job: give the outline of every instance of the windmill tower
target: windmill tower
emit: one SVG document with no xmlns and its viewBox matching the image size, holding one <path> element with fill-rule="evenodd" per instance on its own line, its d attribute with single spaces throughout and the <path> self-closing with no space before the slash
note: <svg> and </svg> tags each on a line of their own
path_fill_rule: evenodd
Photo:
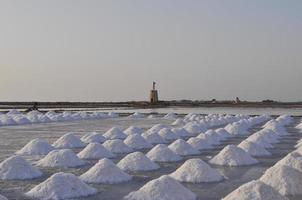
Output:
<svg viewBox="0 0 302 200">
<path fill-rule="evenodd" d="M 158 101 L 158 92 L 155 87 L 156 83 L 157 82 L 153 82 L 153 86 L 151 91 L 150 92 L 150 103 L 152 104 L 156 104 Z"/>
</svg>

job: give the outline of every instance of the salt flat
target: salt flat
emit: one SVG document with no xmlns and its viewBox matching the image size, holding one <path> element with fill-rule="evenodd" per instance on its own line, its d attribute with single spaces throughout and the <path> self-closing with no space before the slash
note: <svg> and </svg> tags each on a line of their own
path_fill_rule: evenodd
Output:
<svg viewBox="0 0 302 200">
<path fill-rule="evenodd" d="M 0 127 L 0 162 L 9 157 L 19 150 L 32 140 L 38 138 L 43 138 L 51 144 L 64 134 L 71 132 L 76 136 L 81 137 L 90 132 L 97 132 L 104 133 L 113 127 L 119 127 L 122 131 L 131 126 L 136 126 L 140 128 L 144 131 L 157 124 L 171 125 L 175 120 L 159 118 L 136 118 L 120 117 L 117 118 L 63 122 Z M 294 127 L 301 121 L 301 117 L 295 117 L 293 123 L 286 127 L 287 131 L 291 134 L 285 136 L 280 139 L 280 143 L 273 144 L 274 148 L 268 150 L 273 155 L 264 157 L 256 158 L 261 163 L 249 166 L 233 167 L 215 165 L 209 164 L 226 178 L 220 182 L 214 183 L 200 183 L 196 184 L 190 183 L 180 183 L 184 186 L 196 194 L 199 200 L 205 199 L 216 200 L 223 198 L 243 184 L 259 178 L 263 175 L 264 171 L 275 164 L 279 160 L 295 149 L 296 142 L 300 139 L 302 135 Z M 226 146 L 230 144 L 238 145 L 250 135 L 238 135 L 223 141 L 210 150 L 202 150 L 201 154 L 192 156 L 184 156 L 183 160 L 171 163 L 158 163 L 160 168 L 153 171 L 149 171 L 129 172 L 134 177 L 126 183 L 112 184 L 114 185 L 104 184 L 89 184 L 100 192 L 95 195 L 79 199 L 92 200 L 98 200 L 121 199 L 129 193 L 137 190 L 150 181 L 173 172 L 187 160 L 191 158 L 199 158 L 208 163 L 211 158 L 216 155 Z M 60 172 L 69 172 L 79 176 L 89 170 L 98 160 L 89 160 L 87 165 L 77 168 L 57 169 L 59 168 L 42 168 L 43 176 L 37 179 L 24 181 L 6 181 L 0 180 L 0 193 L 10 199 L 31 199 L 22 195 L 55 173 Z M 260 123 L 252 126 L 247 130 L 251 135 L 255 132 L 261 130 L 264 123 Z M 111 159 L 114 163 L 118 163 L 127 154 L 118 154 L 116 158 Z M 43 156 L 26 156 L 24 157 L 32 162 L 39 160 Z M 301 195 L 289 198 L 295 200 L 301 199 Z M 80 152 L 83 148 L 72 149 L 76 153 Z M 141 151 L 146 154 L 150 149 L 145 149 Z M 217 129 L 226 125 L 215 126 Z M 174 141 L 169 141 L 167 146 Z"/>
</svg>

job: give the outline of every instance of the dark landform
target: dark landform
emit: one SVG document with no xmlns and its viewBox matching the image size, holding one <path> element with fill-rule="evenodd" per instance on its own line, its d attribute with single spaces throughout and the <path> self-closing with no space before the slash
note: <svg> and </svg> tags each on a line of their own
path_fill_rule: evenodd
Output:
<svg viewBox="0 0 302 200">
<path fill-rule="evenodd" d="M 179 107 L 233 107 L 266 108 L 302 108 L 302 102 L 281 102 L 270 100 L 264 100 L 259 102 L 247 101 L 232 101 L 228 100 L 224 101 L 218 101 L 214 99 L 210 101 L 190 100 L 180 100 L 164 101 L 160 101 L 156 103 L 152 103 L 145 101 L 138 101 L 116 102 L 0 102 L 0 109 L 4 110 L 15 109 L 30 109 L 36 107 L 39 109 L 58 109 L 58 110 L 66 108 L 71 109 L 79 109 L 88 108 L 95 109 L 118 108 L 126 108 L 141 109 L 156 108 Z"/>
</svg>

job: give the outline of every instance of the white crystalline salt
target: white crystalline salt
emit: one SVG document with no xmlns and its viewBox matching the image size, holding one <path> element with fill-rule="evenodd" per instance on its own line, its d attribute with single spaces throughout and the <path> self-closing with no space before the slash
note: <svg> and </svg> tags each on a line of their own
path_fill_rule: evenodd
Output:
<svg viewBox="0 0 302 200">
<path fill-rule="evenodd" d="M 234 136 L 231 134 L 223 128 L 220 128 L 215 130 L 219 135 L 223 137 L 223 139 L 226 139 Z"/>
<path fill-rule="evenodd" d="M 280 194 L 280 193 L 270 186 L 258 180 L 256 181 L 254 180 L 245 184 L 244 184 L 229 194 L 224 198 L 221 200 L 287 200 L 289 199 L 285 197 Z"/>
<path fill-rule="evenodd" d="M 189 159 L 174 172 L 169 175 L 173 178 L 181 182 L 201 183 L 202 182 L 219 182 L 219 181 L 223 180 L 223 178 L 219 173 L 219 172 L 212 168 L 206 163 L 200 159 Z"/>
<path fill-rule="evenodd" d="M 98 193 L 97 192 L 97 190 L 87 185 L 79 179 L 79 178 L 72 174 L 60 172 L 53 175 L 49 178 L 43 182 L 36 186 L 28 192 L 26 194 L 27 196 L 40 199 L 47 200 L 55 200 L 68 199 L 80 197 L 84 197 Z"/>
<path fill-rule="evenodd" d="M 167 114 L 163 117 L 164 119 L 173 120 L 177 118 L 177 115 L 174 113 L 169 113 Z"/>
<path fill-rule="evenodd" d="M 128 117 L 132 118 L 144 118 L 144 114 L 137 112 L 134 113 Z"/>
<path fill-rule="evenodd" d="M 212 164 L 220 165 L 233 166 L 252 165 L 258 163 L 258 161 L 252 157 L 246 152 L 242 149 L 234 145 L 228 145 L 223 149 L 213 158 L 209 161 Z"/>
<path fill-rule="evenodd" d="M 148 142 L 145 138 L 138 134 L 131 134 L 133 135 L 129 135 L 124 141 L 125 144 L 130 147 L 134 149 L 145 149 L 152 148 L 153 146 L 152 144 Z"/>
<path fill-rule="evenodd" d="M 149 119 L 153 119 L 157 118 L 157 116 L 152 114 L 147 117 Z"/>
<path fill-rule="evenodd" d="M 0 164 L 0 179 L 7 180 L 22 180 L 38 178 L 38 177 L 42 176 L 42 172 L 40 170 L 33 166 L 28 162 L 26 160 L 19 156 L 13 156 L 8 158 L 1 163 Z"/>
<path fill-rule="evenodd" d="M 295 127 L 296 129 L 300 129 L 301 132 L 302 130 L 302 122 Z"/>
<path fill-rule="evenodd" d="M 285 165 L 293 168 L 301 172 L 302 174 L 302 157 L 299 153 L 295 152 L 293 152 L 289 154 L 279 161 L 272 167 L 274 168 L 279 167 L 283 165 Z"/>
<path fill-rule="evenodd" d="M 49 153 L 50 151 L 54 150 L 54 147 L 49 144 L 46 140 L 39 138 L 38 138 L 31 141 L 27 144 L 20 150 L 16 152 L 16 154 L 23 155 L 45 155 Z"/>
<path fill-rule="evenodd" d="M 208 134 L 202 133 L 201 133 L 196 137 L 198 138 L 206 140 L 206 141 L 212 145 L 217 145 L 221 143 L 214 137 Z"/>
<path fill-rule="evenodd" d="M 172 132 L 170 128 L 164 128 L 162 129 L 158 132 L 159 135 L 166 140 L 174 140 L 179 138 L 179 136 L 173 132 Z"/>
<path fill-rule="evenodd" d="M 260 134 L 255 133 L 255 134 L 252 135 L 247 138 L 246 141 L 249 141 L 254 143 L 264 148 L 273 148 L 273 147 L 269 140 L 262 135 Z"/>
<path fill-rule="evenodd" d="M 0 196 L 0 200 L 9 200 L 7 198 L 1 195 Z"/>
<path fill-rule="evenodd" d="M 201 150 L 212 149 L 213 147 L 206 139 L 196 138 L 198 137 L 193 137 L 187 140 L 188 145 L 189 144 L 193 147 L 197 149 L 197 150 Z"/>
<path fill-rule="evenodd" d="M 149 151 L 146 155 L 147 157 L 153 161 L 162 162 L 173 162 L 183 160 L 181 159 L 183 158 L 176 154 L 170 149 L 165 145 L 163 144 L 158 144 Z"/>
<path fill-rule="evenodd" d="M 56 141 L 53 144 L 54 147 L 57 148 L 63 148 L 61 149 L 70 148 L 81 148 L 86 146 L 86 144 L 84 143 L 77 137 L 71 133 L 67 133 L 61 137 Z"/>
<path fill-rule="evenodd" d="M 166 175 L 164 175 L 159 178 L 151 181 L 150 181 L 138 190 L 131 193 L 124 197 L 125 200 L 194 200 L 197 198 L 196 195 L 182 185 L 172 178 Z"/>
<path fill-rule="evenodd" d="M 62 149 L 58 150 L 54 150 L 52 151 L 44 157 L 44 158 L 37 162 L 37 165 L 44 167 L 56 167 L 61 168 L 76 167 L 81 166 L 85 164 L 86 163 L 77 157 L 77 156 L 72 150 L 68 149 Z"/>
<path fill-rule="evenodd" d="M 184 123 L 183 119 L 179 119 L 181 118 L 177 119 L 171 124 L 174 126 L 184 125 Z"/>
<path fill-rule="evenodd" d="M 21 112 L 15 109 L 11 109 L 12 110 L 8 110 L 10 111 L 6 113 L 9 115 L 16 115 L 23 114 Z"/>
<path fill-rule="evenodd" d="M 298 147 L 294 152 L 295 152 L 301 155 L 302 157 L 302 146 Z"/>
<path fill-rule="evenodd" d="M 190 122 L 188 123 L 184 126 L 182 127 L 187 131 L 188 131 L 189 134 L 190 132 L 190 136 L 194 136 L 200 133 L 201 132 L 207 131 L 206 130 L 206 128 L 194 122 Z"/>
<path fill-rule="evenodd" d="M 136 134 L 142 134 L 142 132 L 143 132 L 141 128 L 135 126 L 132 126 L 128 127 L 125 131 L 124 129 L 124 133 L 127 135 Z"/>
<path fill-rule="evenodd" d="M 81 152 L 77 154 L 78 157 L 82 159 L 97 159 L 108 158 L 112 158 L 116 157 L 115 155 L 105 148 L 102 144 L 96 143 L 91 143 L 87 145 Z"/>
<path fill-rule="evenodd" d="M 227 125 L 224 129 L 230 133 L 234 135 L 244 135 L 248 134 L 248 131 L 247 131 L 245 126 L 238 123 L 235 123 Z"/>
<path fill-rule="evenodd" d="M 107 116 L 111 118 L 115 118 L 119 117 L 119 114 L 114 112 L 109 112 Z"/>
<path fill-rule="evenodd" d="M 272 154 L 260 145 L 259 145 L 256 143 L 246 140 L 243 141 L 237 146 L 241 148 L 248 153 L 253 156 L 268 156 L 272 155 Z"/>
<path fill-rule="evenodd" d="M 187 137 L 191 135 L 183 128 L 172 128 L 171 131 L 180 137 Z"/>
<path fill-rule="evenodd" d="M 115 153 L 120 154 L 133 152 L 133 149 L 125 144 L 122 140 L 118 139 L 114 139 L 116 140 L 108 140 L 105 142 L 103 144 L 104 147 L 113 153 Z"/>
<path fill-rule="evenodd" d="M 87 183 L 104 184 L 114 184 L 128 181 L 132 179 L 132 177 L 128 174 L 123 171 L 118 167 L 111 161 L 108 159 L 104 158 L 97 163 L 85 173 L 80 176 L 80 179 Z"/>
<path fill-rule="evenodd" d="M 101 133 L 93 132 L 91 133 L 89 133 L 83 136 L 81 139 L 84 143 L 91 143 L 95 142 L 98 143 L 102 143 L 106 141 L 106 139 Z"/>
<path fill-rule="evenodd" d="M 103 136 L 107 139 L 112 139 L 110 140 L 117 139 L 124 139 L 128 136 L 125 133 L 118 128 L 116 127 L 114 127 L 112 128 L 106 132 Z"/>
<path fill-rule="evenodd" d="M 283 165 L 276 167 L 269 168 L 260 179 L 260 180 L 269 185 L 278 191 L 283 195 L 301 195 L 302 193 L 302 173 L 299 171 L 291 167 Z"/>
<path fill-rule="evenodd" d="M 185 141 L 181 139 L 178 139 L 168 146 L 168 148 L 172 150 L 172 151 L 178 155 L 184 156 L 189 155 L 195 155 L 200 154 L 200 152 L 192 146 Z"/>
<path fill-rule="evenodd" d="M 127 155 L 121 160 L 120 159 L 119 163 L 116 165 L 120 168 L 125 171 L 148 171 L 155 170 L 159 168 L 159 165 L 158 165 L 152 161 L 142 153 L 140 152 L 135 152 Z"/>
<path fill-rule="evenodd" d="M 169 128 L 169 126 L 161 124 L 157 124 L 155 125 L 146 131 L 149 133 L 158 132 L 162 129 L 165 128 Z"/>
<path fill-rule="evenodd" d="M 157 133 L 155 132 L 146 132 L 142 134 L 142 137 L 144 137 L 146 141 L 147 141 L 152 144 L 161 144 L 166 143 L 168 142 Z"/>
</svg>

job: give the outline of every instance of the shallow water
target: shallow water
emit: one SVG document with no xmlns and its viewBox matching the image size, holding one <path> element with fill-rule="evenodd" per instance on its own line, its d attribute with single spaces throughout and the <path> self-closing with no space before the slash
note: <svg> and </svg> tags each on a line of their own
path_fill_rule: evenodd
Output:
<svg viewBox="0 0 302 200">
<path fill-rule="evenodd" d="M 140 119 L 118 118 L 117 119 L 93 120 L 76 122 L 54 123 L 19 126 L 3 127 L 0 128 L 0 162 L 10 156 L 16 151 L 20 149 L 31 140 L 38 137 L 44 138 L 50 142 L 54 141 L 67 132 L 74 132 L 77 136 L 82 136 L 88 132 L 96 131 L 99 132 L 104 132 L 113 126 L 117 126 L 124 129 L 131 125 L 139 126 L 146 129 L 158 123 L 169 124 L 173 121 L 158 119 Z M 197 194 L 199 200 L 203 199 L 212 200 L 220 199 L 243 184 L 252 180 L 257 179 L 262 175 L 264 171 L 294 149 L 295 142 L 302 137 L 294 127 L 302 118 L 295 118 L 296 122 L 287 129 L 292 134 L 282 139 L 280 144 L 276 144 L 274 149 L 268 149 L 273 155 L 266 158 L 258 158 L 260 164 L 244 167 L 232 167 L 212 166 L 217 169 L 225 176 L 225 180 L 218 183 L 190 184 L 182 183 L 192 191 Z M 212 150 L 208 151 L 203 151 L 199 156 L 187 156 L 183 161 L 172 163 L 159 163 L 161 167 L 158 171 L 130 173 L 134 176 L 133 181 L 114 185 L 91 185 L 100 191 L 97 195 L 78 199 L 93 200 L 110 200 L 119 199 L 131 192 L 138 189 L 147 182 L 164 174 L 169 174 L 178 168 L 185 160 L 195 157 L 208 161 L 211 157 L 215 155 L 225 146 L 229 144 L 237 144 L 246 138 L 242 136 L 226 141 Z M 97 161 L 89 161 L 89 164 L 81 168 L 65 169 L 42 169 L 44 176 L 41 178 L 29 181 L 4 181 L 0 180 L 0 194 L 2 194 L 10 199 L 22 200 L 27 199 L 23 194 L 39 183 L 43 181 L 53 174 L 60 171 L 69 172 L 79 175 L 85 172 Z M 260 129 L 260 125 L 254 127 L 249 131 L 252 133 Z M 118 162 L 124 155 L 120 155 L 114 162 Z M 292 197 L 291 199 L 296 200 L 301 199 L 301 197 Z M 39 159 L 37 158 L 27 158 L 33 161 Z M 76 153 L 81 149 L 75 149 Z"/>
</svg>

